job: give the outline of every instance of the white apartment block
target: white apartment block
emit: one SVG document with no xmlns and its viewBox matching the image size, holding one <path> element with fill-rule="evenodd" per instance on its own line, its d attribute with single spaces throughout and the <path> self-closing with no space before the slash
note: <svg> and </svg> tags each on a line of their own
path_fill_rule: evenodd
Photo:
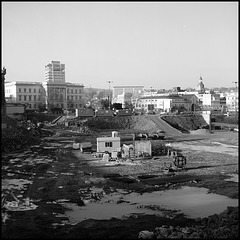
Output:
<svg viewBox="0 0 240 240">
<path fill-rule="evenodd" d="M 203 108 L 204 109 L 221 109 L 220 98 L 220 94 L 218 93 L 205 93 L 203 94 L 198 94 L 197 96 L 200 102 L 200 104 Z"/>
<path fill-rule="evenodd" d="M 183 106 L 188 110 L 186 111 L 191 111 L 192 103 L 190 100 L 180 96 L 174 96 L 168 95 L 170 96 L 149 96 L 143 97 L 139 99 L 138 100 L 136 104 L 136 109 L 142 109 L 146 111 L 148 110 L 148 106 L 151 105 L 155 106 L 154 107 L 154 110 L 158 112 L 170 112 L 171 108 L 174 106 Z"/>
<path fill-rule="evenodd" d="M 239 99 L 238 98 L 238 91 L 230 91 L 232 92 L 228 92 L 225 94 L 226 98 L 226 105 L 228 109 L 228 111 L 236 111 L 238 112 Z"/>
<path fill-rule="evenodd" d="M 52 62 L 45 66 L 45 81 L 49 82 L 60 83 L 65 83 L 65 64 L 61 64 L 60 61 L 52 61 Z"/>
<path fill-rule="evenodd" d="M 26 105 L 26 109 L 38 109 L 39 104 L 43 103 L 43 97 L 42 99 L 43 89 L 42 84 L 39 82 L 30 82 L 16 81 L 14 82 L 5 82 L 5 97 L 7 102 L 12 103 L 21 103 Z"/>
</svg>

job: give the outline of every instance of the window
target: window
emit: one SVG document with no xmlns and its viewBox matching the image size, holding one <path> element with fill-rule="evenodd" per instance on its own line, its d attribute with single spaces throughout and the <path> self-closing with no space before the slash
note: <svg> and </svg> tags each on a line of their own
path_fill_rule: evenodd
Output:
<svg viewBox="0 0 240 240">
<path fill-rule="evenodd" d="M 29 97 L 29 101 L 31 101 L 32 96 L 30 94 Z"/>
<path fill-rule="evenodd" d="M 75 89 L 75 93 L 77 93 L 77 89 Z"/>
<path fill-rule="evenodd" d="M 26 97 L 28 96 L 24 95 L 24 101 L 26 101 Z"/>
<path fill-rule="evenodd" d="M 36 104 L 34 104 L 34 108 L 36 109 Z"/>
<path fill-rule="evenodd" d="M 34 101 L 36 101 L 37 96 L 35 94 L 34 97 Z"/>
<path fill-rule="evenodd" d="M 73 89 L 71 89 L 71 93 L 73 93 Z"/>
<path fill-rule="evenodd" d="M 21 88 L 19 88 L 19 92 L 21 92 Z"/>
<path fill-rule="evenodd" d="M 77 97 L 79 96 L 75 96 L 75 100 L 77 100 Z"/>
<path fill-rule="evenodd" d="M 34 93 L 36 93 L 36 89 L 34 89 Z"/>
<path fill-rule="evenodd" d="M 31 89 L 29 89 L 29 93 L 31 93 Z"/>
<path fill-rule="evenodd" d="M 69 100 L 69 96 L 67 96 L 67 100 Z"/>
<path fill-rule="evenodd" d="M 30 109 L 32 107 L 30 103 L 29 106 Z"/>
<path fill-rule="evenodd" d="M 69 93 L 69 89 L 67 89 L 67 93 Z"/>
<path fill-rule="evenodd" d="M 41 99 L 41 95 L 38 96 L 39 102 Z"/>
<path fill-rule="evenodd" d="M 112 142 L 105 142 L 105 147 L 112 147 Z"/>
<path fill-rule="evenodd" d="M 81 89 L 79 89 L 79 93 L 81 93 Z"/>
<path fill-rule="evenodd" d="M 41 93 L 41 89 L 39 89 L 39 93 Z"/>
<path fill-rule="evenodd" d="M 22 99 L 22 96 L 20 94 L 19 96 L 19 101 L 23 100 Z"/>
<path fill-rule="evenodd" d="M 24 93 L 26 93 L 26 88 L 24 88 Z"/>
</svg>

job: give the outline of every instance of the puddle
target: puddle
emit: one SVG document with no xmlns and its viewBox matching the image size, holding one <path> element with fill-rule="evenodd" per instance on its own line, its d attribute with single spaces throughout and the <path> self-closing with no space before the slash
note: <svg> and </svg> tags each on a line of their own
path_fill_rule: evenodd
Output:
<svg viewBox="0 0 240 240">
<path fill-rule="evenodd" d="M 228 206 L 238 206 L 238 199 L 231 199 L 225 196 L 209 193 L 208 195 L 208 189 L 204 188 L 190 187 L 186 186 L 179 189 L 163 191 L 157 191 L 150 193 L 145 193 L 141 195 L 137 193 L 131 193 L 127 194 L 116 192 L 108 195 L 104 194 L 100 200 L 94 202 L 90 201 L 86 201 L 87 205 L 81 207 L 71 203 L 63 203 L 61 204 L 73 210 L 66 211 L 64 215 L 57 215 L 60 216 L 67 216 L 71 224 L 82 221 L 86 219 L 101 219 L 122 218 L 134 214 L 148 214 L 153 215 L 166 216 L 166 212 L 164 210 L 168 209 L 173 210 L 178 213 L 182 213 L 191 218 L 205 217 L 223 212 Z"/>
</svg>

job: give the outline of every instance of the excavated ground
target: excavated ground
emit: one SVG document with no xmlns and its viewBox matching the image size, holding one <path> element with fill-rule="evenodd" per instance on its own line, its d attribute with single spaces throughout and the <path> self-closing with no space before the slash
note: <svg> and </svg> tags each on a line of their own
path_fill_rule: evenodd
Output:
<svg viewBox="0 0 240 240">
<path fill-rule="evenodd" d="M 88 218 L 73 224 L 66 215 L 67 209 L 63 202 L 83 207 L 93 203 L 99 208 L 104 207 L 103 199 L 119 192 L 124 197 L 126 193 L 152 193 L 157 191 L 178 189 L 184 186 L 207 188 L 210 192 L 223 195 L 233 199 L 238 199 L 238 181 L 229 181 L 232 174 L 238 175 L 238 134 L 234 132 L 212 132 L 203 131 L 196 134 L 174 134 L 167 132 L 165 140 L 153 140 L 152 144 L 154 148 L 165 145 L 170 149 L 179 150 L 187 159 L 187 166 L 184 171 L 175 172 L 174 176 L 163 175 L 163 163 L 170 160 L 168 156 L 156 156 L 151 159 L 146 159 L 133 162 L 128 161 L 122 162 L 105 162 L 93 158 L 91 154 L 83 154 L 71 147 L 76 140 L 81 142 L 90 141 L 96 150 L 96 137 L 104 135 L 111 135 L 111 131 L 107 130 L 89 134 L 69 131 L 71 130 L 60 126 L 50 128 L 56 132 L 54 136 L 44 138 L 40 145 L 19 151 L 3 154 L 2 159 L 2 192 L 7 195 L 7 201 L 13 201 L 9 193 L 10 189 L 21 201 L 29 196 L 31 202 L 38 206 L 35 210 L 17 212 L 10 212 L 3 209 L 2 216 L 2 237 L 10 239 L 15 238 L 38 238 L 77 239 L 113 238 L 118 239 L 122 238 L 133 239 L 138 238 L 140 232 L 147 229 L 141 236 L 150 236 L 156 238 L 238 238 L 238 206 L 227 209 L 220 214 L 202 218 L 190 218 L 182 214 L 175 214 L 175 210 L 161 209 L 165 213 L 161 216 L 150 214 L 146 210 L 146 214 L 137 214 L 122 218 L 100 219 Z M 133 130 L 127 129 L 120 131 L 120 135 L 130 134 Z M 116 205 L 127 204 L 120 200 Z M 150 127 L 154 130 L 154 124 L 149 123 Z M 146 204 L 147 209 L 154 206 Z"/>
</svg>

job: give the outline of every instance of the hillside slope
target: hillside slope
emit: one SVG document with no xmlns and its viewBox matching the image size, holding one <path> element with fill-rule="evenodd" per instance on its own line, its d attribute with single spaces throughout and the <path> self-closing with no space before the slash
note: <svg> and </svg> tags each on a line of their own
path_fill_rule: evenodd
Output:
<svg viewBox="0 0 240 240">
<path fill-rule="evenodd" d="M 162 119 L 174 127 L 178 128 L 179 129 L 192 130 L 196 130 L 200 128 L 204 127 L 208 125 L 204 119 L 202 115 L 198 114 L 193 114 L 195 115 L 185 116 L 166 116 L 162 117 Z"/>
<path fill-rule="evenodd" d="M 142 116 L 136 116 L 138 117 L 136 123 L 134 127 L 134 129 L 138 129 L 143 131 L 147 131 L 148 133 L 152 132 L 156 132 L 157 130 L 161 130 L 165 131 L 166 135 L 181 135 L 182 133 L 178 130 L 175 128 L 174 128 L 166 122 L 159 117 L 161 116 L 155 115 L 144 115 Z"/>
</svg>

